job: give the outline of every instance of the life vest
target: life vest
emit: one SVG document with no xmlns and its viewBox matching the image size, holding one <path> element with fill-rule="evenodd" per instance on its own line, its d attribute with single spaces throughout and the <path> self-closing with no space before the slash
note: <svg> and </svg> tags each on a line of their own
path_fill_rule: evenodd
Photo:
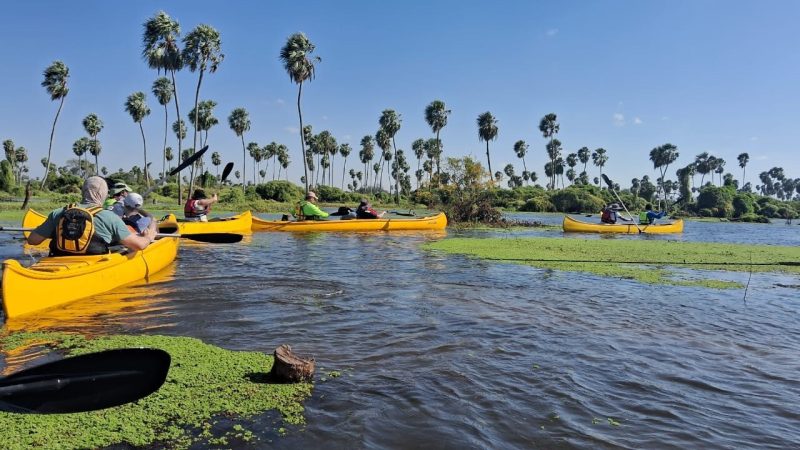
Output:
<svg viewBox="0 0 800 450">
<path fill-rule="evenodd" d="M 639 213 L 639 223 L 642 224 L 649 224 L 651 223 L 648 217 L 647 211 L 644 211 Z"/>
<path fill-rule="evenodd" d="M 307 202 L 306 201 L 302 201 L 298 203 L 295 206 L 294 216 L 295 216 L 297 221 L 307 220 L 303 210 Z"/>
<path fill-rule="evenodd" d="M 57 224 L 55 235 L 50 243 L 51 254 L 58 256 L 69 255 L 96 254 L 104 254 L 109 252 L 108 244 L 95 234 L 94 217 L 104 209 L 100 207 L 83 208 L 75 204 L 65 206 Z"/>
<path fill-rule="evenodd" d="M 601 217 L 601 222 L 603 223 L 607 223 L 611 224 L 615 223 L 614 217 L 613 219 L 612 216 L 612 211 L 607 208 L 602 210 Z"/>
<path fill-rule="evenodd" d="M 198 218 L 209 214 L 211 210 L 211 205 L 206 206 L 205 208 L 201 208 L 198 212 L 196 208 L 198 200 L 194 199 L 190 199 L 185 203 L 184 210 L 184 214 L 186 218 Z"/>
</svg>

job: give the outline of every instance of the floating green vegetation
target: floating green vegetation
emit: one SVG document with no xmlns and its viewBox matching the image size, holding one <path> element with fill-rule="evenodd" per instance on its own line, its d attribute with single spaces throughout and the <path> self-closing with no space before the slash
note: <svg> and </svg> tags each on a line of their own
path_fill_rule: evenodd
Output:
<svg viewBox="0 0 800 450">
<path fill-rule="evenodd" d="M 529 265 L 540 268 L 591 273 L 603 276 L 633 279 L 645 283 L 690 286 L 700 286 L 720 289 L 743 287 L 741 283 L 709 278 L 709 271 L 774 272 L 800 274 L 800 247 L 729 244 L 654 240 L 546 238 L 533 237 L 525 238 L 455 238 L 427 243 L 426 248 L 492 260 Z M 675 267 L 704 270 L 687 276 L 674 272 Z"/>
<path fill-rule="evenodd" d="M 157 336 L 116 336 L 88 339 L 76 334 L 52 333 L 17 333 L 0 338 L 1 350 L 8 352 L 34 345 L 45 345 L 75 355 L 116 348 L 140 347 L 161 348 L 171 355 L 172 361 L 167 380 L 158 391 L 136 402 L 103 410 L 83 413 L 47 415 L 0 413 L 0 449 L 54 448 L 97 448 L 120 444 L 137 447 L 150 446 L 184 448 L 204 442 L 208 445 L 229 445 L 231 439 L 248 442 L 256 439 L 251 431 L 231 420 L 244 419 L 271 410 L 278 410 L 287 424 L 304 424 L 302 401 L 311 395 L 312 383 L 286 384 L 271 384 L 264 381 L 272 366 L 274 357 L 257 352 L 229 351 L 192 338 Z M 227 425 L 221 427 L 217 421 L 223 417 Z"/>
</svg>

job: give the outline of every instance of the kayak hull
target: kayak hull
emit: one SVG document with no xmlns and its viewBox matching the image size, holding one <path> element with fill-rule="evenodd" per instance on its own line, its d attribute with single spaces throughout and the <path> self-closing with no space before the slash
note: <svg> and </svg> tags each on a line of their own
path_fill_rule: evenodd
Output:
<svg viewBox="0 0 800 450">
<path fill-rule="evenodd" d="M 22 222 L 22 228 L 35 228 L 45 222 L 46 216 L 41 214 L 33 209 L 29 208 L 23 217 Z M 26 243 L 25 246 L 31 248 L 49 249 L 50 239 L 46 239 L 41 243 L 35 246 L 32 246 Z M 24 237 L 27 238 L 30 234 L 30 232 L 23 232 Z"/>
<path fill-rule="evenodd" d="M 391 218 L 336 220 L 304 221 L 290 221 L 266 220 L 256 217 L 252 217 L 252 231 L 311 232 L 366 232 L 412 230 L 443 230 L 447 224 L 447 218 L 443 212 L 433 216 L 413 218 Z"/>
<path fill-rule="evenodd" d="M 193 221 L 179 221 L 174 214 L 167 215 L 159 224 L 159 231 L 167 233 L 177 232 L 186 235 L 212 233 L 229 233 L 244 234 L 250 232 L 252 224 L 252 215 L 249 210 L 241 214 L 224 218 L 215 218 L 211 219 L 207 222 Z"/>
<path fill-rule="evenodd" d="M 44 257 L 30 267 L 24 267 L 16 260 L 10 259 L 3 262 L 2 294 L 4 310 L 7 318 L 12 318 L 106 292 L 123 285 L 143 280 L 148 281 L 149 276 L 163 269 L 175 260 L 179 245 L 178 238 L 162 238 L 148 246 L 145 250 L 102 255 L 78 256 Z"/>
<path fill-rule="evenodd" d="M 612 233 L 635 234 L 641 233 L 650 234 L 659 234 L 682 233 L 684 225 L 683 219 L 678 219 L 671 223 L 656 224 L 648 225 L 639 225 L 639 228 L 632 223 L 603 224 L 599 223 L 589 223 L 580 221 L 566 215 L 561 226 L 564 232 L 603 233 Z"/>
</svg>

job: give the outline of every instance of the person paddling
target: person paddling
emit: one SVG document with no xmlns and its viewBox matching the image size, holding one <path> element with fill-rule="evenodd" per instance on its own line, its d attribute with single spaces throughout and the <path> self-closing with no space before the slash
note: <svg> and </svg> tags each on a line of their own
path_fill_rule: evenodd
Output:
<svg viewBox="0 0 800 450">
<path fill-rule="evenodd" d="M 633 220 L 629 218 L 625 218 L 618 213 L 623 209 L 618 203 L 611 203 L 602 210 L 601 215 L 601 222 L 608 224 L 615 224 L 618 220 L 629 221 Z"/>
<path fill-rule="evenodd" d="M 124 223 L 133 231 L 140 234 L 144 233 L 145 229 L 152 228 L 157 231 L 157 224 L 152 215 L 141 209 L 144 201 L 141 195 L 132 191 L 125 198 L 123 202 L 125 211 L 123 217 Z"/>
<path fill-rule="evenodd" d="M 208 215 L 211 210 L 211 206 L 218 201 L 218 197 L 215 193 L 211 198 L 207 198 L 204 190 L 197 188 L 192 195 L 187 201 L 184 206 L 184 215 L 186 220 L 191 221 L 197 221 L 208 222 Z"/>
<path fill-rule="evenodd" d="M 103 177 L 93 176 L 85 180 L 82 189 L 82 201 L 78 204 L 72 204 L 53 210 L 42 224 L 32 231 L 26 240 L 29 245 L 37 245 L 50 238 L 50 256 L 82 255 L 103 254 L 109 253 L 109 246 L 120 244 L 132 250 L 142 250 L 155 240 L 156 234 L 156 227 L 148 227 L 141 236 L 130 232 L 121 217 L 102 207 L 104 201 L 108 194 L 108 187 Z"/>
<path fill-rule="evenodd" d="M 356 215 L 358 219 L 373 219 L 382 218 L 388 211 L 383 211 L 379 213 L 373 208 L 367 199 L 362 199 L 356 211 Z"/>
<path fill-rule="evenodd" d="M 329 217 L 328 213 L 323 211 L 315 204 L 318 199 L 317 195 L 313 191 L 309 191 L 306 195 L 305 200 L 298 204 L 295 213 L 297 220 L 319 220 Z"/>
<path fill-rule="evenodd" d="M 653 224 L 656 219 L 660 219 L 666 215 L 666 211 L 656 212 L 652 211 L 652 205 L 648 203 L 645 207 L 645 210 L 639 213 L 639 223 L 647 225 Z"/>
</svg>

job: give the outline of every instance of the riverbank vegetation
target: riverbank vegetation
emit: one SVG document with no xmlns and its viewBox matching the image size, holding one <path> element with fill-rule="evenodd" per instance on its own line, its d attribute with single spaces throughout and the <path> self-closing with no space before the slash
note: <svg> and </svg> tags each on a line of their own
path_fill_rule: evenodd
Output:
<svg viewBox="0 0 800 450">
<path fill-rule="evenodd" d="M 575 272 L 585 272 L 607 277 L 632 279 L 643 283 L 684 286 L 701 286 L 715 288 L 743 288 L 742 283 L 714 278 L 713 273 L 721 271 L 752 272 L 771 272 L 800 274 L 800 248 L 778 246 L 683 242 L 662 240 L 530 238 L 453 238 L 424 244 L 427 249 L 465 255 L 487 260 L 527 265 L 539 268 Z M 690 274 L 677 269 L 694 269 Z"/>
<path fill-rule="evenodd" d="M 152 447 L 187 448 L 198 445 L 229 447 L 235 442 L 252 444 L 255 436 L 243 419 L 272 410 L 279 412 L 285 424 L 304 424 L 302 401 L 311 395 L 312 383 L 276 384 L 267 382 L 267 375 L 273 363 L 273 357 L 259 352 L 235 352 L 222 349 L 192 338 L 157 336 L 113 336 L 88 339 L 79 335 L 62 333 L 22 332 L 4 336 L 0 341 L 3 351 L 9 354 L 22 354 L 26 348 L 50 348 L 68 355 L 75 355 L 116 348 L 140 347 L 161 348 L 171 355 L 172 361 L 166 381 L 158 391 L 136 402 L 93 412 L 49 415 L 0 413 L 0 447 L 5 449 L 54 448 L 103 448 L 116 445 L 132 446 L 137 448 Z M 281 431 L 280 421 L 273 433 L 277 436 Z"/>
</svg>

